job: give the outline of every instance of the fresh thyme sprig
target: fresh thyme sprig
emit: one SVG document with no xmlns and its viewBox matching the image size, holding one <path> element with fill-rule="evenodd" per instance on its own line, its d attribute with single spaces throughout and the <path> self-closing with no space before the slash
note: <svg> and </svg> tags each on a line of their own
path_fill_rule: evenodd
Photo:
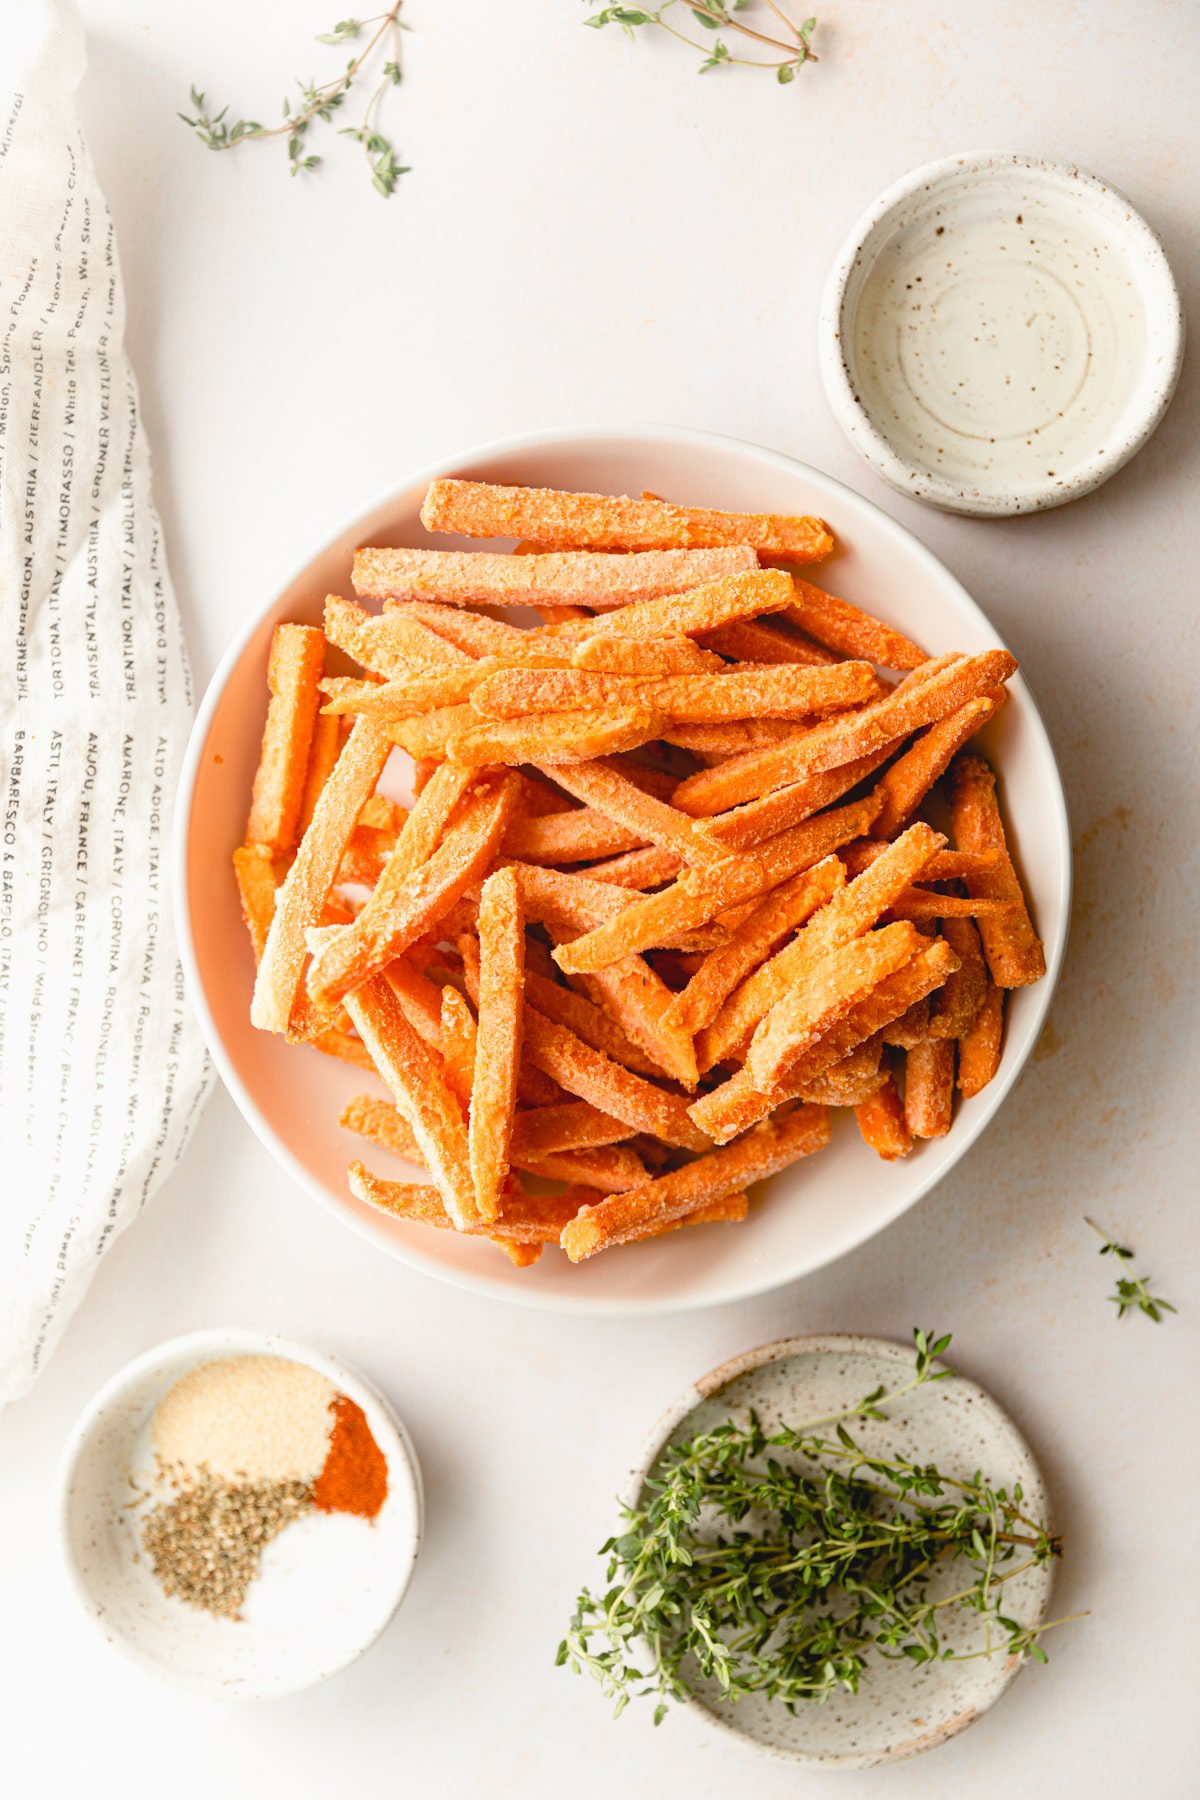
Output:
<svg viewBox="0 0 1200 1800">
<path fill-rule="evenodd" d="M 379 128 L 379 115 L 385 93 L 401 81 L 400 31 L 407 28 L 399 16 L 404 0 L 396 0 L 385 12 L 365 21 L 345 18 L 315 41 L 335 47 L 358 41 L 366 31 L 370 34 L 363 48 L 352 57 L 341 74 L 323 83 L 296 81 L 299 99 L 283 98 L 281 123 L 270 128 L 253 119 L 230 120 L 228 104 L 212 113 L 204 92 L 193 85 L 189 96 L 193 114 L 178 115 L 208 149 L 222 152 L 254 139 L 285 138 L 291 175 L 312 172 L 324 159 L 308 149 L 308 133 L 315 124 L 332 122 L 335 113 L 343 106 L 361 73 L 380 52 L 387 52 L 359 124 L 340 128 L 338 135 L 349 136 L 363 147 L 375 190 L 387 199 L 408 167 L 399 163 L 392 143 Z"/>
<path fill-rule="evenodd" d="M 846 1421 L 887 1419 L 886 1408 L 918 1387 L 953 1375 L 936 1364 L 951 1338 L 917 1330 L 913 1378 L 889 1391 L 879 1388 L 840 1413 L 767 1434 L 753 1412 L 744 1426 L 731 1420 L 673 1446 L 662 1456 L 638 1506 L 623 1509 L 624 1530 L 605 1544 L 608 1586 L 601 1595 L 584 1588 L 555 1661 L 591 1675 L 622 1712 L 635 1693 L 656 1695 L 655 1724 L 700 1682 L 714 1685 L 722 1702 L 760 1693 L 793 1709 L 803 1700 L 824 1700 L 838 1687 L 855 1693 L 871 1656 L 920 1664 L 1000 1653 L 1047 1659 L 1039 1639 L 1063 1618 L 1025 1627 L 1004 1612 L 1002 1590 L 1013 1578 L 1061 1553 L 1061 1542 L 1022 1508 L 1023 1489 L 994 1487 L 978 1472 L 969 1480 L 948 1477 L 934 1466 L 869 1452 L 849 1432 Z M 978 1614 L 984 1626 L 981 1647 L 958 1651 L 943 1644 L 938 1627 L 948 1610 Z M 932 1595 L 930 1578 L 957 1561 L 971 1576 L 953 1593 Z"/>
<path fill-rule="evenodd" d="M 1164 1299 L 1150 1293 L 1151 1276 L 1143 1276 L 1117 1277 L 1115 1291 L 1108 1299 L 1118 1307 L 1118 1319 L 1123 1318 L 1128 1311 L 1139 1310 L 1156 1323 L 1162 1322 L 1163 1313 L 1176 1313 L 1178 1308 Z M 1102 1239 L 1100 1256 L 1111 1255 L 1123 1261 L 1133 1260 L 1134 1252 L 1131 1248 L 1115 1241 L 1091 1218 L 1085 1216 L 1085 1221 Z"/>
<path fill-rule="evenodd" d="M 720 36 L 706 44 L 681 31 L 668 17 L 678 0 L 665 0 L 656 8 L 612 4 L 589 16 L 583 23 L 595 29 L 617 24 L 632 41 L 637 27 L 655 26 L 701 55 L 700 74 L 725 65 L 775 70 L 777 82 L 789 85 L 803 66 L 818 60 L 809 46 L 818 21 L 811 17 L 800 23 L 795 23 L 775 0 L 764 1 L 779 24 L 766 33 L 735 16 L 750 5 L 747 0 L 680 0 L 701 27 L 713 33 L 724 29 L 753 44 L 783 55 L 733 55 Z M 773 35 L 781 26 L 787 37 Z"/>
</svg>

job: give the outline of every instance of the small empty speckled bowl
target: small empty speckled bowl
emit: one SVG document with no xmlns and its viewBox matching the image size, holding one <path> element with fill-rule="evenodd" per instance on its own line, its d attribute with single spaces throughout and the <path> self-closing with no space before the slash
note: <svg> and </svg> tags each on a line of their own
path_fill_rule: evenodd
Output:
<svg viewBox="0 0 1200 1800">
<path fill-rule="evenodd" d="M 975 1721 L 1007 1689 L 1023 1659 L 1000 1652 L 993 1656 L 916 1666 L 909 1660 L 870 1659 L 857 1696 L 840 1691 L 791 1715 L 781 1704 L 759 1697 L 722 1705 L 715 1682 L 690 1701 L 688 1711 L 774 1757 L 826 1768 L 863 1769 L 907 1758 L 947 1740 Z M 914 1347 L 871 1338 L 834 1335 L 785 1339 L 730 1359 L 688 1389 L 659 1423 L 628 1490 L 628 1503 L 636 1506 L 661 1454 L 670 1445 L 732 1418 L 743 1424 L 752 1408 L 768 1433 L 784 1424 L 798 1426 L 847 1409 L 876 1388 L 896 1389 L 913 1375 Z M 852 1421 L 851 1430 L 865 1448 L 939 1466 L 945 1474 L 967 1479 L 979 1470 L 997 1486 L 1023 1487 L 1022 1509 L 1035 1519 L 1050 1520 L 1045 1485 L 1028 1445 L 1000 1407 L 978 1385 L 958 1376 L 922 1387 L 889 1407 L 886 1422 Z M 1053 1580 L 1049 1566 L 1031 1568 L 1007 1583 L 1004 1613 L 1029 1628 L 1045 1619 Z M 979 1636 L 974 1619 L 948 1610 L 939 1627 L 943 1645 L 957 1647 Z M 935 1596 L 943 1579 L 956 1579 L 950 1569 L 929 1590 Z"/>
<path fill-rule="evenodd" d="M 269 1332 L 219 1328 L 171 1340 L 129 1363 L 100 1390 L 77 1423 L 64 1450 L 60 1473 L 59 1522 L 67 1573 L 80 1602 L 111 1644 L 175 1685 L 216 1698 L 266 1700 L 313 1686 L 347 1666 L 374 1642 L 392 1618 L 408 1586 L 421 1540 L 423 1504 L 419 1466 L 407 1432 L 386 1401 L 364 1377 L 336 1359 Z M 314 1368 L 339 1392 L 358 1404 L 387 1463 L 388 1495 L 372 1521 L 345 1514 L 311 1514 L 289 1525 L 266 1547 L 261 1574 L 248 1591 L 243 1619 L 219 1619 L 164 1594 L 139 1549 L 139 1508 L 130 1507 L 132 1474 L 144 1476 L 150 1466 L 149 1427 L 157 1405 L 177 1380 L 203 1362 L 241 1356 L 276 1356 Z"/>
<path fill-rule="evenodd" d="M 1174 392 L 1184 352 L 1184 318 L 1176 285 L 1157 235 L 1120 191 L 1071 165 L 1019 154 L 983 153 L 951 157 L 917 169 L 886 190 L 855 225 L 829 272 L 818 328 L 820 365 L 830 406 L 855 447 L 890 486 L 946 510 L 987 517 L 1056 507 L 1095 488 L 1122 467 L 1155 430 Z"/>
</svg>

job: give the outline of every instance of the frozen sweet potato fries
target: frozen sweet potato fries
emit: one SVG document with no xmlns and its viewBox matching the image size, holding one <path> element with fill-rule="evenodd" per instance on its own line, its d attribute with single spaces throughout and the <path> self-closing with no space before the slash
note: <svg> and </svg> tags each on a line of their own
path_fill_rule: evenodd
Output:
<svg viewBox="0 0 1200 1800">
<path fill-rule="evenodd" d="M 233 868 L 256 971 L 250 1017 L 258 1028 L 318 1048 L 379 1079 L 377 1093 L 346 1093 L 341 1125 L 404 1166 L 390 1179 L 347 1157 L 351 1194 L 396 1219 L 478 1238 L 524 1269 L 555 1245 L 575 1264 L 612 1247 L 748 1217 L 752 1185 L 824 1147 L 836 1112 L 851 1114 L 864 1150 L 892 1162 L 946 1131 L 1001 1064 L 1006 991 L 1038 979 L 1046 965 L 997 797 L 996 773 L 973 743 L 999 709 L 1016 664 L 1006 650 L 942 654 L 798 574 L 834 547 L 821 520 L 446 479 L 430 484 L 421 514 L 427 532 L 518 542 L 515 551 L 362 546 L 349 573 L 357 599 L 329 595 L 320 624 L 279 624 L 269 645 L 263 747 Z"/>
</svg>

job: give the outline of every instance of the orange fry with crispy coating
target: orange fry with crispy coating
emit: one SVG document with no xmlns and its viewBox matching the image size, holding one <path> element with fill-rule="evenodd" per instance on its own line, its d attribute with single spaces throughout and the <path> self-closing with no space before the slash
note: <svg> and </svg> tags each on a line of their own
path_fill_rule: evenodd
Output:
<svg viewBox="0 0 1200 1800">
<path fill-rule="evenodd" d="M 724 670 L 727 666 L 720 656 L 698 647 L 692 638 L 682 635 L 640 638 L 598 634 L 583 639 L 571 649 L 570 660 L 572 666 L 581 670 L 629 676 L 656 677 L 680 675 L 706 670 Z"/>
<path fill-rule="evenodd" d="M 697 820 L 697 830 L 732 850 L 752 847 L 814 815 L 841 798 L 873 772 L 889 755 L 894 745 L 889 745 L 872 754 L 788 786 L 727 812 Z"/>
<path fill-rule="evenodd" d="M 1001 688 L 994 693 L 983 694 L 928 727 L 902 755 L 886 770 L 878 785 L 883 795 L 883 808 L 872 829 L 872 837 L 890 841 L 910 818 L 922 800 L 944 772 L 959 749 L 985 725 L 1002 704 L 1005 690 Z"/>
<path fill-rule="evenodd" d="M 994 851 L 998 860 L 993 869 L 968 877 L 968 891 L 975 899 L 1005 902 L 1008 910 L 997 917 L 980 918 L 979 929 L 992 978 L 996 985 L 1007 988 L 1027 986 L 1046 974 L 1044 950 L 1031 921 L 1024 894 L 1011 858 L 995 792 L 995 776 L 989 764 L 979 755 L 961 754 L 951 766 L 949 788 L 951 827 L 955 843 L 962 851 Z"/>
<path fill-rule="evenodd" d="M 926 653 L 902 634 L 874 616 L 795 575 L 794 579 L 795 597 L 787 616 L 818 642 L 848 657 L 861 657 L 883 666 L 906 671 L 916 668 L 926 660 Z"/>
<path fill-rule="evenodd" d="M 519 885 L 512 868 L 495 871 L 483 883 L 478 915 L 480 974 L 477 1051 L 470 1110 L 469 1150 L 478 1208 L 485 1221 L 496 1218 L 507 1174 L 517 1092 L 517 1074 L 521 1057 L 525 973 L 524 966 L 525 928 Z"/>
<path fill-rule="evenodd" d="M 946 918 L 942 923 L 942 933 L 958 958 L 959 967 L 931 1002 L 927 1034 L 932 1038 L 961 1039 L 969 1032 L 983 1004 L 988 984 L 987 969 L 977 928 L 970 918 Z"/>
<path fill-rule="evenodd" d="M 295 842 L 303 804 L 311 743 L 319 699 L 319 683 L 324 667 L 325 639 L 321 630 L 304 625 L 280 624 L 273 633 L 268 660 L 269 703 L 244 842 L 263 844 L 275 854 L 290 850 Z"/>
<path fill-rule="evenodd" d="M 517 1112 L 510 1144 L 514 1158 L 536 1159 L 560 1151 L 600 1147 L 624 1141 L 632 1134 L 626 1123 L 598 1110 L 581 1099 Z"/>
<path fill-rule="evenodd" d="M 630 555 L 582 551 L 513 554 L 361 547 L 354 556 L 353 585 L 359 596 L 471 606 L 580 606 L 600 610 L 685 590 L 726 575 L 758 568 L 756 554 L 750 547 L 737 545 L 700 550 L 650 550 Z"/>
<path fill-rule="evenodd" d="M 708 1140 L 688 1116 L 686 1102 L 677 1095 L 657 1087 L 592 1048 L 569 1029 L 554 1022 L 531 1006 L 527 1006 L 525 1023 L 527 1052 L 534 1064 L 563 1087 L 611 1115 L 625 1120 L 636 1131 L 647 1131 L 669 1143 L 692 1149 L 704 1149 Z"/>
<path fill-rule="evenodd" d="M 927 1038 L 906 1053 L 905 1084 L 905 1123 L 913 1138 L 930 1139 L 945 1135 L 951 1128 L 956 1049 L 954 1040 Z"/>
<path fill-rule="evenodd" d="M 774 625 L 757 619 L 735 621 L 703 634 L 703 643 L 709 648 L 734 661 L 769 664 L 797 664 L 811 666 L 825 665 L 840 660 L 834 653 L 794 633 L 781 631 Z"/>
<path fill-rule="evenodd" d="M 590 866 L 586 873 L 597 881 L 638 890 L 654 888 L 672 879 L 680 872 L 682 865 L 678 857 L 656 845 L 630 852 Z"/>
<path fill-rule="evenodd" d="M 999 1067 L 1003 1035 L 1005 990 L 989 979 L 981 1006 L 971 1026 L 959 1042 L 958 1085 L 963 1097 L 971 1097 L 980 1092 L 994 1077 Z"/>
<path fill-rule="evenodd" d="M 445 746 L 449 759 L 470 766 L 558 763 L 585 761 L 635 748 L 660 734 L 661 716 L 644 708 L 562 712 L 549 717 L 533 716 L 483 720 L 466 707 L 475 721 L 451 732 Z"/>
<path fill-rule="evenodd" d="M 856 1105 L 855 1110 L 857 1123 L 864 1142 L 884 1160 L 889 1162 L 907 1156 L 912 1148 L 913 1140 L 906 1121 L 904 1103 L 897 1088 L 893 1071 L 889 1068 L 883 1083 L 871 1096 Z"/>
<path fill-rule="evenodd" d="M 646 677 L 595 672 L 589 669 L 544 670 L 502 669 L 482 678 L 471 692 L 471 705 L 482 717 L 511 718 L 534 714 L 599 711 L 605 708 L 654 711 L 671 724 L 703 724 L 757 718 L 800 720 L 822 712 L 859 705 L 879 694 L 879 683 L 872 666 L 863 662 L 844 662 L 817 668 L 769 665 L 744 667 L 732 673 Z M 375 697 L 366 695 L 360 702 L 373 707 Z"/>
<path fill-rule="evenodd" d="M 690 817 L 641 789 L 616 762 L 598 761 L 565 765 L 542 764 L 543 772 L 573 797 L 635 834 L 636 844 L 655 843 L 690 865 L 710 865 L 729 853 L 715 847 L 696 830 Z"/>
<path fill-rule="evenodd" d="M 425 624 L 400 613 L 371 614 L 361 607 L 338 596 L 328 596 L 325 605 L 325 634 L 329 641 L 374 674 L 389 678 L 400 678 L 419 668 L 443 668 L 469 665 L 473 658 L 433 631 Z"/>
<path fill-rule="evenodd" d="M 625 550 L 696 549 L 742 544 L 764 553 L 804 562 L 818 561 L 833 549 L 833 539 L 821 521 L 807 516 L 754 515 L 678 506 L 667 502 L 442 478 L 429 483 L 420 516 L 426 530 L 480 538 L 529 538 L 543 544 L 570 544 L 580 548 Z"/>
<path fill-rule="evenodd" d="M 303 835 L 311 821 L 318 797 L 335 765 L 343 742 L 343 730 L 348 731 L 352 721 L 329 716 L 318 711 L 313 723 L 298 824 L 299 835 Z"/>
</svg>

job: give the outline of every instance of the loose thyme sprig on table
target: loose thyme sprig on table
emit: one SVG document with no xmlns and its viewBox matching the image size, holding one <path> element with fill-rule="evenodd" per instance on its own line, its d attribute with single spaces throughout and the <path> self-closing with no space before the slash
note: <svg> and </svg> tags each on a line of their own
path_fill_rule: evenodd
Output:
<svg viewBox="0 0 1200 1800">
<path fill-rule="evenodd" d="M 1115 1291 L 1108 1299 L 1118 1307 L 1118 1319 L 1123 1318 L 1128 1311 L 1139 1310 L 1156 1323 L 1161 1322 L 1163 1313 L 1174 1313 L 1178 1310 L 1172 1303 L 1150 1293 L 1150 1276 L 1117 1277 Z M 1131 1248 L 1115 1241 L 1091 1218 L 1085 1216 L 1085 1221 L 1102 1239 L 1101 1256 L 1112 1255 L 1123 1261 L 1133 1260 L 1134 1252 Z"/>
<path fill-rule="evenodd" d="M 702 56 L 699 74 L 724 65 L 774 70 L 779 84 L 790 84 L 804 64 L 818 61 L 809 44 L 818 22 L 813 16 L 798 24 L 773 0 L 764 1 L 778 23 L 767 33 L 734 16 L 747 8 L 750 0 L 682 0 L 682 4 L 700 26 L 710 31 L 728 30 L 750 43 L 783 55 L 733 55 L 719 36 L 707 44 L 690 36 L 667 19 L 678 0 L 666 0 L 656 9 L 617 4 L 606 6 L 583 21 L 591 28 L 618 25 L 631 40 L 637 27 L 648 26 L 658 27 Z M 773 35 L 781 26 L 787 36 Z"/>
<path fill-rule="evenodd" d="M 324 159 L 308 150 L 308 132 L 315 123 L 331 123 L 367 65 L 386 50 L 379 79 L 370 94 L 359 124 L 340 128 L 338 135 L 348 136 L 363 146 L 375 191 L 386 198 L 392 194 L 401 175 L 410 171 L 398 162 L 393 145 L 378 127 L 383 96 L 401 80 L 399 31 L 407 28 L 399 16 L 403 0 L 397 0 L 383 13 L 367 20 L 344 19 L 315 41 L 334 47 L 357 41 L 366 31 L 371 33 L 363 48 L 350 59 L 343 73 L 323 83 L 296 80 L 299 99 L 282 99 L 283 122 L 270 128 L 253 119 L 230 120 L 228 104 L 213 114 L 202 90 L 192 86 L 189 100 L 194 113 L 178 115 L 208 149 L 222 152 L 254 139 L 285 138 L 291 175 L 312 172 Z"/>
<path fill-rule="evenodd" d="M 847 1420 L 886 1420 L 886 1407 L 919 1387 L 955 1373 L 935 1365 L 951 1338 L 915 1330 L 916 1364 L 912 1378 L 889 1392 L 880 1387 L 843 1412 L 767 1434 L 753 1412 L 744 1426 L 730 1421 L 668 1448 L 647 1481 L 643 1502 L 624 1510 L 625 1529 L 601 1548 L 608 1557 L 606 1592 L 583 1590 L 555 1661 L 592 1676 L 621 1712 L 635 1693 L 657 1695 L 656 1725 L 672 1700 L 686 1699 L 696 1679 L 717 1683 L 719 1700 L 733 1702 L 759 1692 L 791 1708 L 842 1689 L 855 1693 L 870 1658 L 908 1659 L 915 1665 L 994 1654 L 1020 1654 L 1047 1661 L 1040 1637 L 1064 1618 L 1024 1627 L 1004 1612 L 1002 1590 L 1014 1577 L 1061 1554 L 1061 1541 L 1022 1509 L 1023 1489 L 994 1487 L 980 1473 L 961 1481 L 934 1467 L 865 1450 L 846 1427 Z M 938 1623 L 948 1610 L 980 1615 L 981 1646 L 961 1652 L 942 1645 Z M 930 1597 L 930 1577 L 958 1561 L 971 1577 L 953 1593 Z"/>
</svg>

